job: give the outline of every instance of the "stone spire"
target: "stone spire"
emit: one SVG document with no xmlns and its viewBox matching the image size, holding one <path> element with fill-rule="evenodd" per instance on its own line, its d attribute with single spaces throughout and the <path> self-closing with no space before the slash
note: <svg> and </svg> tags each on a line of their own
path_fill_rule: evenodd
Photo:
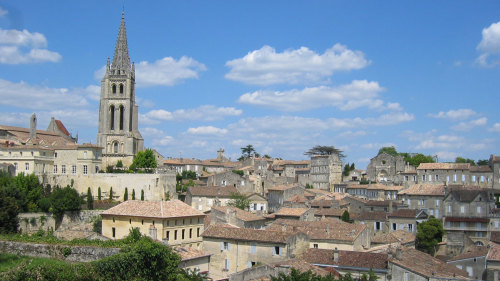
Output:
<svg viewBox="0 0 500 281">
<path fill-rule="evenodd" d="M 121 24 L 117 40 L 113 59 L 112 63 L 111 68 L 117 70 L 126 70 L 126 71 L 130 70 L 130 60 L 129 56 L 125 25 L 124 12 L 122 12 Z"/>
</svg>

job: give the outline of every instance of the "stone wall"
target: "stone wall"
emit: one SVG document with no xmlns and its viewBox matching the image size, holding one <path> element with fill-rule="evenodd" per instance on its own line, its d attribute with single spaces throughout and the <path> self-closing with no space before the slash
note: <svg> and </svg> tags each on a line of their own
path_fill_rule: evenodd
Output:
<svg viewBox="0 0 500 281">
<path fill-rule="evenodd" d="M 54 218 L 51 213 L 21 213 L 17 215 L 19 220 L 18 231 L 24 234 L 31 234 L 37 232 L 38 230 L 42 230 L 46 231 L 51 230 L 56 230 L 56 222 Z"/>
<path fill-rule="evenodd" d="M 71 262 L 89 262 L 104 258 L 119 253 L 120 249 L 118 248 L 104 248 L 88 246 L 71 246 L 63 245 L 41 244 L 7 241 L 0 241 L 0 252 L 26 256 L 49 258 L 55 258 L 65 260 Z"/>
</svg>

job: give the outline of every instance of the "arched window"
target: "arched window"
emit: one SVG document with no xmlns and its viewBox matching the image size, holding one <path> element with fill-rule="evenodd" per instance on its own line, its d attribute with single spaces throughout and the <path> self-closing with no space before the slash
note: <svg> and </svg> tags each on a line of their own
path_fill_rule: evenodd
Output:
<svg viewBox="0 0 500 281">
<path fill-rule="evenodd" d="M 124 126 L 124 108 L 122 104 L 119 108 L 119 129 L 122 130 L 123 130 Z"/>
<path fill-rule="evenodd" d="M 111 105 L 110 108 L 110 129 L 113 130 L 114 130 L 114 124 L 115 114 L 114 116 L 115 109 L 114 105 Z"/>
<path fill-rule="evenodd" d="M 119 147 L 118 142 L 114 142 L 113 145 L 113 151 L 114 153 L 118 153 L 118 145 Z"/>
<path fill-rule="evenodd" d="M 115 94 L 116 92 L 116 86 L 114 83 L 112 86 L 112 93 Z"/>
<path fill-rule="evenodd" d="M 120 90 L 120 93 L 123 94 L 124 88 L 123 84 L 120 84 L 120 88 L 119 86 Z"/>
</svg>

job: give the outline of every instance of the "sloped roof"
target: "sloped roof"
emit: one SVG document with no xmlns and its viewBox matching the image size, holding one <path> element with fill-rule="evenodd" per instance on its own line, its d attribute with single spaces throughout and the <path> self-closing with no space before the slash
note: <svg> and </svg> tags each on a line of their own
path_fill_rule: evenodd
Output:
<svg viewBox="0 0 500 281">
<path fill-rule="evenodd" d="M 270 190 L 277 191 L 282 191 L 290 189 L 296 187 L 300 186 L 296 184 L 292 184 L 290 185 L 279 185 L 273 186 L 268 188 L 268 191 L 272 191 Z"/>
<path fill-rule="evenodd" d="M 315 215 L 316 216 L 335 217 L 339 217 L 343 214 L 346 209 L 328 208 L 322 208 L 320 209 L 314 209 Z"/>
<path fill-rule="evenodd" d="M 350 216 L 351 219 L 363 221 L 364 220 L 371 220 L 384 221 L 387 219 L 387 215 L 386 212 L 380 211 L 364 211 L 366 212 L 356 213 L 353 212 Z"/>
<path fill-rule="evenodd" d="M 421 210 L 411 209 L 399 209 L 395 211 L 389 214 L 388 213 L 388 217 L 405 218 L 415 218 L 422 212 Z"/>
<path fill-rule="evenodd" d="M 180 200 L 174 199 L 175 200 L 163 201 L 152 201 L 130 200 L 121 203 L 103 212 L 102 215 L 107 216 L 122 216 L 137 217 L 158 218 L 162 219 L 169 218 L 184 217 L 201 216 L 205 216 L 203 213 L 196 210 Z"/>
<path fill-rule="evenodd" d="M 226 239 L 245 241 L 255 241 L 285 244 L 291 236 L 296 235 L 291 232 L 275 231 L 258 229 L 242 228 L 232 228 L 226 227 L 219 225 L 210 225 L 202 234 L 203 237 Z"/>
<path fill-rule="evenodd" d="M 372 243 L 379 244 L 385 244 L 400 243 L 405 244 L 413 242 L 415 242 L 416 237 L 415 235 L 404 230 L 396 230 L 398 231 L 394 231 L 387 233 L 380 233 L 382 232 L 376 233 L 376 234 L 371 240 Z"/>
<path fill-rule="evenodd" d="M 236 188 L 237 187 L 231 186 L 196 186 L 188 188 L 188 193 L 189 193 L 193 196 L 214 197 L 221 197 L 228 198 L 233 194 L 238 192 Z"/>
<path fill-rule="evenodd" d="M 78 145 L 74 142 L 67 139 L 56 133 L 42 130 L 36 130 L 36 140 L 30 140 L 30 129 L 26 128 L 17 127 L 0 125 L 0 129 L 7 132 L 12 135 L 15 141 L 10 141 L 10 143 L 14 142 L 14 145 L 24 147 L 25 144 L 29 142 L 35 145 L 45 148 L 54 149 L 55 147 L 59 147 L 63 148 L 68 146 L 72 148 L 76 149 Z"/>
<path fill-rule="evenodd" d="M 307 208 L 281 208 L 277 213 L 276 211 L 275 216 L 292 216 L 299 217 L 305 213 L 310 209 Z"/>
<path fill-rule="evenodd" d="M 236 218 L 241 220 L 244 221 L 254 221 L 265 220 L 265 218 L 260 216 L 258 216 L 252 213 L 235 207 L 229 206 L 212 206 L 212 210 L 216 210 L 221 212 L 226 213 L 230 211 L 236 212 L 235 213 Z"/>
<path fill-rule="evenodd" d="M 181 260 L 184 261 L 200 258 L 209 256 L 213 255 L 211 253 L 205 252 L 192 247 L 173 247 L 174 251 L 181 256 Z"/>
<path fill-rule="evenodd" d="M 364 252 L 354 251 L 350 251 L 338 250 L 338 261 L 333 260 L 335 250 L 325 249 L 318 249 L 310 248 L 300 257 L 309 263 L 314 264 L 330 265 L 342 267 L 351 267 L 371 269 L 378 269 L 387 270 L 387 265 L 388 255 L 386 254 Z"/>
<path fill-rule="evenodd" d="M 487 165 L 483 165 L 481 166 L 471 166 L 470 168 L 470 172 L 492 172 L 492 169 Z"/>
<path fill-rule="evenodd" d="M 498 244 L 490 242 L 488 245 L 489 245 L 489 250 L 487 256 L 487 260 L 490 261 L 500 261 L 500 244 Z"/>
<path fill-rule="evenodd" d="M 407 189 L 400 191 L 399 194 L 402 195 L 406 194 L 407 195 L 418 195 L 439 196 L 444 196 L 445 194 L 445 187 L 444 185 L 422 184 L 415 184 L 413 185 Z"/>
<path fill-rule="evenodd" d="M 469 163 L 421 163 L 417 168 L 417 170 L 467 170 L 471 167 Z"/>
<path fill-rule="evenodd" d="M 490 198 L 489 197 L 488 190 L 484 189 L 452 189 L 447 197 L 448 199 L 450 195 L 455 201 L 462 202 L 472 202 L 477 196 L 481 196 L 486 199 Z"/>
<path fill-rule="evenodd" d="M 453 257 L 447 260 L 448 262 L 451 261 L 456 261 L 460 260 L 473 258 L 478 257 L 486 257 L 488 253 L 488 247 L 486 246 L 476 246 L 459 255 Z"/>
</svg>

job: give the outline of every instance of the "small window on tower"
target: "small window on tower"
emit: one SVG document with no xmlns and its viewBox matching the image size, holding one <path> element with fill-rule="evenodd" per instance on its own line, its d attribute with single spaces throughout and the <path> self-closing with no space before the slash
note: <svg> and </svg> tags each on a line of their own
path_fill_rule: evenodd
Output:
<svg viewBox="0 0 500 281">
<path fill-rule="evenodd" d="M 112 92 L 113 94 L 116 93 L 116 86 L 114 83 L 112 86 Z"/>
<path fill-rule="evenodd" d="M 123 84 L 120 84 L 120 93 L 123 94 L 124 89 Z"/>
</svg>

